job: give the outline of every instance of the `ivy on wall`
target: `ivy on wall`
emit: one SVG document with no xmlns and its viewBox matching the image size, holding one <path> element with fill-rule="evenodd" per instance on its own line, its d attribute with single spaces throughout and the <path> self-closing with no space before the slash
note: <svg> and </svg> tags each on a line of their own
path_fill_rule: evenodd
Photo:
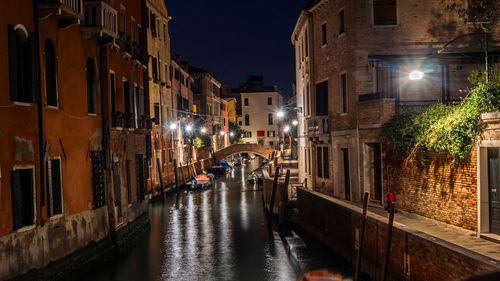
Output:
<svg viewBox="0 0 500 281">
<path fill-rule="evenodd" d="M 425 152 L 430 151 L 440 153 L 447 153 L 457 158 L 463 159 L 474 145 L 477 139 L 484 130 L 484 126 L 480 121 L 480 115 L 484 112 L 500 110 L 500 85 L 497 83 L 491 83 L 488 85 L 481 83 L 471 90 L 468 95 L 458 103 L 454 105 L 437 104 L 426 108 L 408 110 L 400 114 L 394 115 L 383 127 L 383 133 L 386 140 L 396 151 L 411 156 L 418 152 Z"/>
</svg>

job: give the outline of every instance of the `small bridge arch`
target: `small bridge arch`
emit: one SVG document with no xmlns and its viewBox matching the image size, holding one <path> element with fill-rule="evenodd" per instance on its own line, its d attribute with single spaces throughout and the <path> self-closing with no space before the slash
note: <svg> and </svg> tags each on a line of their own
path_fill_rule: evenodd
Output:
<svg viewBox="0 0 500 281">
<path fill-rule="evenodd" d="M 234 154 L 247 152 L 248 153 L 253 153 L 263 157 L 270 160 L 273 155 L 273 151 L 275 157 L 278 156 L 278 151 L 270 147 L 256 144 L 234 144 L 215 152 L 215 157 L 216 161 L 220 161 Z"/>
</svg>

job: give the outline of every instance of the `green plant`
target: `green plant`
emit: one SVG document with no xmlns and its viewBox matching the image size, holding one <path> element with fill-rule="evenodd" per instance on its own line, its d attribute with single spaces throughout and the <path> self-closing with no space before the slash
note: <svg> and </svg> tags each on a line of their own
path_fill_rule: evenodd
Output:
<svg viewBox="0 0 500 281">
<path fill-rule="evenodd" d="M 242 137 L 246 131 L 244 130 L 239 126 L 235 123 L 231 122 L 229 122 L 229 130 L 232 134 L 232 136 L 230 136 L 230 141 L 232 144 L 236 144 L 241 142 Z"/>
<path fill-rule="evenodd" d="M 199 149 L 205 146 L 203 140 L 199 137 L 198 136 L 194 138 L 193 142 L 193 146 L 198 149 Z"/>
<path fill-rule="evenodd" d="M 451 105 L 437 104 L 423 109 L 413 110 L 409 110 L 394 116 L 383 126 L 383 130 L 386 141 L 398 152 L 408 154 L 410 157 L 419 152 L 431 151 L 441 153 L 447 153 L 457 158 L 464 158 L 473 146 L 478 137 L 483 132 L 484 127 L 480 120 L 480 113 L 500 109 L 500 88 L 498 84 L 492 84 L 486 85 L 481 83 L 470 91 L 469 95 L 456 105 Z"/>
</svg>

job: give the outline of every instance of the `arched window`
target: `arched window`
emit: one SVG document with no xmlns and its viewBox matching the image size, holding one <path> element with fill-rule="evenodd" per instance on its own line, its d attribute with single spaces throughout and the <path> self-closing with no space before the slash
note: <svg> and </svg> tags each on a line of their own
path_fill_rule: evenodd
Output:
<svg viewBox="0 0 500 281">
<path fill-rule="evenodd" d="M 89 57 L 87 60 L 86 67 L 86 75 L 87 95 L 88 113 L 93 113 L 93 114 L 97 113 L 96 106 L 96 69 L 95 64 L 93 59 Z"/>
<path fill-rule="evenodd" d="M 34 83 L 36 80 L 36 71 L 34 53 L 34 36 L 29 36 L 26 30 L 22 25 L 18 25 L 15 27 L 8 25 L 9 62 L 10 96 L 12 101 L 25 102 L 31 103 L 35 101 L 36 93 L 36 87 Z"/>
<path fill-rule="evenodd" d="M 51 106 L 58 107 L 57 86 L 57 67 L 56 56 L 54 46 L 50 40 L 46 40 L 44 46 L 44 63 L 45 81 L 46 103 L 47 106 Z"/>
<path fill-rule="evenodd" d="M 249 126 L 250 124 L 250 118 L 248 114 L 245 114 L 245 126 Z"/>
<path fill-rule="evenodd" d="M 269 113 L 271 114 L 268 114 L 268 123 L 269 125 L 273 125 L 273 114 Z"/>
</svg>

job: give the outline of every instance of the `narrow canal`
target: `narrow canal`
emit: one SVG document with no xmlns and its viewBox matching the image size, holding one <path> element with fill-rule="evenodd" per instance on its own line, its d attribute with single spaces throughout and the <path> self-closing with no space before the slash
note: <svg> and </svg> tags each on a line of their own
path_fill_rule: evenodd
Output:
<svg viewBox="0 0 500 281">
<path fill-rule="evenodd" d="M 309 238 L 305 239 L 292 231 L 287 235 L 285 244 L 275 229 L 269 229 L 263 209 L 262 194 L 257 188 L 245 182 L 246 175 L 258 167 L 260 161 L 256 158 L 243 167 L 235 167 L 226 177 L 218 177 L 213 189 L 195 192 L 184 192 L 178 197 L 170 196 L 165 203 L 157 202 L 150 207 L 151 231 L 129 252 L 118 260 L 83 278 L 83 280 L 121 280 L 290 280 L 297 280 L 303 274 L 311 270 L 324 268 L 338 271 L 341 266 L 336 257 L 317 242 Z"/>
</svg>

